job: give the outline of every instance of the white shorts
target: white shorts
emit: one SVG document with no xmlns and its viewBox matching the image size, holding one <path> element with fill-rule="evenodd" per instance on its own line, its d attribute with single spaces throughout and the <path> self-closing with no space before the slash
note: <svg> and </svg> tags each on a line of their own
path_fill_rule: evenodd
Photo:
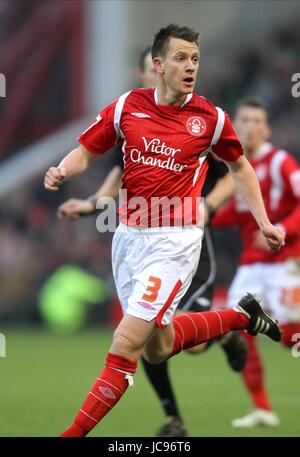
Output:
<svg viewBox="0 0 300 457">
<path fill-rule="evenodd" d="M 240 266 L 229 289 L 227 306 L 232 307 L 240 300 L 242 296 L 248 292 L 253 293 L 263 300 L 262 304 L 266 312 L 268 313 L 281 324 L 292 322 L 300 321 L 300 268 L 299 261 L 293 260 L 271 264 L 261 263 Z"/>
<path fill-rule="evenodd" d="M 197 227 L 170 227 L 141 229 L 130 227 L 120 224 L 115 233 L 112 245 L 112 267 L 118 295 L 123 312 L 147 321 L 155 319 L 159 328 L 163 328 L 170 323 L 180 300 L 185 294 L 197 269 L 200 256 L 203 230 Z"/>
</svg>

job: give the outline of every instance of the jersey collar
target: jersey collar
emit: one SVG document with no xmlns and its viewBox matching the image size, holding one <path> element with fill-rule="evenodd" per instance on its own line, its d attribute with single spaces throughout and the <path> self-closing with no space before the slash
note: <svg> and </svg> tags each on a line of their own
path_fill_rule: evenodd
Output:
<svg viewBox="0 0 300 457">
<path fill-rule="evenodd" d="M 187 94 L 187 96 L 186 96 L 184 101 L 183 102 L 180 106 L 180 108 L 181 108 L 187 104 L 191 99 L 193 95 L 193 93 L 189 93 L 191 94 Z M 158 88 L 155 88 L 154 93 L 154 98 L 156 105 L 160 104 L 158 102 Z"/>
</svg>

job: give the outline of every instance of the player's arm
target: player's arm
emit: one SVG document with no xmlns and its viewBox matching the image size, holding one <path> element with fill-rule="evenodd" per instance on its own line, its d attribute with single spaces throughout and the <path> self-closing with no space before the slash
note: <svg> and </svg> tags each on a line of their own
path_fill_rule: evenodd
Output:
<svg viewBox="0 0 300 457">
<path fill-rule="evenodd" d="M 57 167 L 52 167 L 45 173 L 44 184 L 46 189 L 52 191 L 57 191 L 64 181 L 82 173 L 101 155 L 105 153 L 109 149 L 117 142 L 118 138 L 114 125 L 114 117 L 116 101 L 109 105 L 98 115 L 93 123 L 80 135 L 78 139 L 80 146 L 72 150 L 60 163 Z"/>
<path fill-rule="evenodd" d="M 61 161 L 57 167 L 50 167 L 46 173 L 44 180 L 44 184 L 46 189 L 52 191 L 57 191 L 62 183 L 67 180 L 71 178 L 84 172 L 90 165 L 93 162 L 99 157 L 95 154 L 91 154 L 84 146 L 81 145 L 74 149 Z"/>
<path fill-rule="evenodd" d="M 106 197 L 117 198 L 121 186 L 122 178 L 122 171 L 121 166 L 116 165 L 109 173 L 103 183 L 96 192 L 96 193 L 86 199 L 71 199 L 65 202 L 59 206 L 57 214 L 58 218 L 62 218 L 65 217 L 74 220 L 78 219 L 80 216 L 94 213 L 96 209 L 96 204 L 98 209 L 102 208 L 101 207 L 101 197 Z"/>
<path fill-rule="evenodd" d="M 214 153 L 226 163 L 229 169 L 237 190 L 242 197 L 252 213 L 258 225 L 270 248 L 275 251 L 280 249 L 284 242 L 284 233 L 271 223 L 266 212 L 258 180 L 252 167 L 246 158 L 243 154 L 243 149 L 237 136 L 233 128 L 229 117 L 226 113 L 219 111 L 216 127 L 216 131 L 221 131 L 215 140 L 213 139 L 212 149 Z"/>
<path fill-rule="evenodd" d="M 284 246 L 284 233 L 270 222 L 267 214 L 265 208 L 258 180 L 254 171 L 248 160 L 242 155 L 236 160 L 227 162 L 227 166 L 228 166 L 236 186 L 237 190 L 240 194 L 252 213 L 257 223 L 269 246 L 274 251 L 278 251 L 283 244 Z"/>
</svg>

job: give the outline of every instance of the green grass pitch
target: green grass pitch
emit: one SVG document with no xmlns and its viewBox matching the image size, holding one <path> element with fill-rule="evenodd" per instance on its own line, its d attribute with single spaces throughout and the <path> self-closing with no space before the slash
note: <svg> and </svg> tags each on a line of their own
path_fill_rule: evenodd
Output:
<svg viewBox="0 0 300 457">
<path fill-rule="evenodd" d="M 105 356 L 109 348 L 112 334 L 110 330 L 100 328 L 69 336 L 58 335 L 42 330 L 31 330 L 1 329 L 6 336 L 7 348 L 7 358 L 0 358 L 0 436 L 56 436 L 69 425 L 98 374 L 102 369 Z M 181 354 L 170 361 L 170 370 L 183 417 L 187 425 L 190 436 L 300 436 L 300 358 L 292 357 L 291 352 L 262 336 L 259 341 L 264 360 L 267 383 L 273 405 L 281 418 L 282 424 L 275 429 L 267 428 L 258 428 L 250 430 L 235 430 L 230 427 L 231 419 L 247 413 L 251 408 L 250 401 L 243 386 L 239 375 L 233 373 L 227 365 L 223 354 L 220 348 L 214 347 L 206 353 L 200 356 Z M 90 435 L 112 437 L 154 436 L 157 429 L 163 422 L 163 414 L 159 404 L 140 367 L 135 377 L 135 386 L 129 389 L 122 400 L 114 409 Z"/>
</svg>

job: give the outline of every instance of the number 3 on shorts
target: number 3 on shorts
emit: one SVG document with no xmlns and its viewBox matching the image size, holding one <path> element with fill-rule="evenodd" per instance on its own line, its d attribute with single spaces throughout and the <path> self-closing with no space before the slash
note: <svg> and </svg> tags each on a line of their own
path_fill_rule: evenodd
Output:
<svg viewBox="0 0 300 457">
<path fill-rule="evenodd" d="M 150 283 L 147 288 L 142 298 L 144 300 L 152 303 L 153 302 L 157 299 L 158 293 L 161 286 L 161 279 L 153 276 L 149 276 L 148 282 Z"/>
</svg>

